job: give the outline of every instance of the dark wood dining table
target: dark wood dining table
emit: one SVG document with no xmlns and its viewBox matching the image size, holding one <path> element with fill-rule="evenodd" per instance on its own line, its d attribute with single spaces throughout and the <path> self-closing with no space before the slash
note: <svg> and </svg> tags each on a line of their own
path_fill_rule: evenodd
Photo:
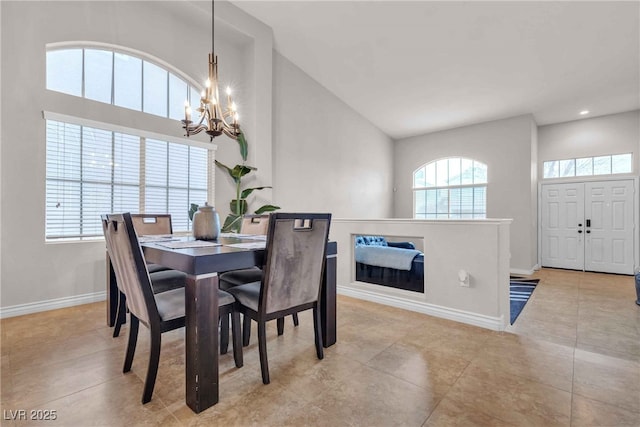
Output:
<svg viewBox="0 0 640 427">
<path fill-rule="evenodd" d="M 162 246 L 160 242 L 146 242 L 141 244 L 147 261 L 185 272 L 187 276 L 185 291 L 186 329 L 185 337 L 186 403 L 194 412 L 198 413 L 216 404 L 219 399 L 218 344 L 218 272 L 261 266 L 265 251 L 259 248 L 236 248 L 227 245 L 242 243 L 259 242 L 259 240 L 231 237 L 220 237 L 217 241 L 221 246 L 174 249 Z M 324 348 L 336 343 L 336 271 L 337 243 L 330 241 L 327 246 L 325 268 L 322 282 L 321 301 L 321 323 Z M 116 315 L 118 300 L 118 291 L 113 270 L 108 261 L 107 282 L 107 323 L 113 327 Z"/>
</svg>

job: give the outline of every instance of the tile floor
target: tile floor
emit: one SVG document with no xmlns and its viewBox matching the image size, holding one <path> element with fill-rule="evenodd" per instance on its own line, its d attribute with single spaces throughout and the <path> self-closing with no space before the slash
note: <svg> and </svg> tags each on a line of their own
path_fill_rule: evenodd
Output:
<svg viewBox="0 0 640 427">
<path fill-rule="evenodd" d="M 345 297 L 338 298 L 339 343 L 325 351 L 324 361 L 315 358 L 311 317 L 307 312 L 301 315 L 301 326 L 294 329 L 289 318 L 283 336 L 277 337 L 274 324 L 269 329 L 268 347 L 272 382 L 267 386 L 262 385 L 254 330 L 251 345 L 245 349 L 244 368 L 234 368 L 231 351 L 220 360 L 220 403 L 196 416 L 184 403 L 184 333 L 180 330 L 164 334 L 160 368 L 153 399 L 147 406 L 140 403 L 148 353 L 147 335 L 143 327 L 132 373 L 121 374 L 127 329 L 115 340 L 105 322 L 104 302 L 1 320 L 1 425 L 120 426 L 149 425 L 174 426 L 306 426 L 640 426 L 640 307 L 635 305 L 635 291 L 632 277 L 543 269 L 534 275 L 542 280 L 514 326 L 502 333 Z M 12 413 L 23 410 L 56 410 L 56 421 L 11 421 Z"/>
</svg>

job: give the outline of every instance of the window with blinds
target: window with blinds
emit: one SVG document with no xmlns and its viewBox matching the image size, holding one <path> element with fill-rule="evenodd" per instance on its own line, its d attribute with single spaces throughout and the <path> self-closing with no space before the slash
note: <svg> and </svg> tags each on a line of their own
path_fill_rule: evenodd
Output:
<svg viewBox="0 0 640 427">
<path fill-rule="evenodd" d="M 454 218 L 458 219 L 473 218 L 486 218 L 487 165 L 471 159 L 454 157 L 442 159 L 424 165 L 413 172 L 414 218 L 421 219 L 437 219 Z"/>
<path fill-rule="evenodd" d="M 207 199 L 208 165 L 209 149 L 147 138 L 142 136 L 46 119 L 46 239 L 82 239 L 103 236 L 100 215 L 113 212 L 171 213 L 174 232 L 189 230 L 188 210 L 191 202 L 201 204 Z"/>
</svg>

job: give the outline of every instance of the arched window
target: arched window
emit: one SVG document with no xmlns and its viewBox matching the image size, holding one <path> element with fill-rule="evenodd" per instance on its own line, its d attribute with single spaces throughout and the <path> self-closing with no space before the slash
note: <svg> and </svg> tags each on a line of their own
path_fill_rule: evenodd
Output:
<svg viewBox="0 0 640 427">
<path fill-rule="evenodd" d="M 98 122 L 55 112 L 45 112 L 46 128 L 46 217 L 45 238 L 68 240 L 90 239 L 102 236 L 101 214 L 112 212 L 168 213 L 172 215 L 173 230 L 177 232 L 189 230 L 188 212 L 190 204 L 214 200 L 212 169 L 215 145 L 158 134 L 113 123 Z M 80 45 L 65 42 L 48 45 L 46 55 L 46 89 L 172 119 L 182 119 L 184 115 L 184 101 L 189 98 L 199 100 L 198 90 L 183 73 L 146 54 L 118 46 L 99 45 Z"/>
<path fill-rule="evenodd" d="M 187 99 L 191 105 L 198 105 L 200 97 L 198 88 L 188 82 L 186 76 L 159 60 L 143 53 L 130 51 L 125 48 L 99 45 L 93 46 L 70 47 L 67 43 L 48 45 L 46 56 L 46 89 L 64 93 L 155 115 L 178 120 L 183 119 L 185 114 L 184 105 Z"/>
<path fill-rule="evenodd" d="M 418 168 L 413 174 L 414 212 L 414 218 L 421 219 L 435 219 L 454 218 L 458 219 L 471 218 L 486 218 L 486 208 L 487 166 L 483 163 L 467 158 L 452 157 L 442 159 L 428 163 Z"/>
</svg>

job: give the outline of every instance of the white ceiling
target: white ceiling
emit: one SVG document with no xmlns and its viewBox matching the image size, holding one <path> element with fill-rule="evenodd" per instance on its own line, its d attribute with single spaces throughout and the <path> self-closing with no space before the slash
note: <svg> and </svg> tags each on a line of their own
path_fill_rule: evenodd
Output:
<svg viewBox="0 0 640 427">
<path fill-rule="evenodd" d="M 640 109 L 640 2 L 538 2 L 324 1 L 239 1 L 232 3 L 273 28 L 275 49 L 390 136 L 396 139 L 481 122 L 530 113 L 540 125 L 580 119 L 579 110 L 591 110 L 589 117 Z"/>
</svg>

